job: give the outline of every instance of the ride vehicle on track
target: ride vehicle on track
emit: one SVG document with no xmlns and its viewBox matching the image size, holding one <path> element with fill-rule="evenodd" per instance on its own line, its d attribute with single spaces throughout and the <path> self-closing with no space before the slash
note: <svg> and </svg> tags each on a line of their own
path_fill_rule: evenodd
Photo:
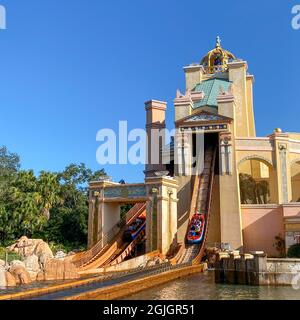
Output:
<svg viewBox="0 0 300 320">
<path fill-rule="evenodd" d="M 135 240 L 140 233 L 144 230 L 145 230 L 146 224 L 146 217 L 143 215 L 141 215 L 130 225 L 124 233 L 124 235 L 123 237 L 124 241 L 131 241 Z"/>
<path fill-rule="evenodd" d="M 206 215 L 197 213 L 192 218 L 189 227 L 187 235 L 187 243 L 190 244 L 198 244 L 202 242 L 204 236 L 205 224 L 205 216 Z"/>
</svg>

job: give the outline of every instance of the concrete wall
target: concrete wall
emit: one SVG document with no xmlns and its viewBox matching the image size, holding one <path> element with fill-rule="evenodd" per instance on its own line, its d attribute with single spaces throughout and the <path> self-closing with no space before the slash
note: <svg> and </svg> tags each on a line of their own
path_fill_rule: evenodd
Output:
<svg viewBox="0 0 300 320">
<path fill-rule="evenodd" d="M 277 257 L 279 253 L 274 246 L 275 241 L 275 237 L 280 234 L 284 237 L 284 222 L 282 208 L 276 205 L 255 205 L 247 206 L 243 205 L 241 210 L 242 210 L 243 239 L 244 241 L 244 252 L 263 250 L 265 252 L 270 256 Z"/>
<path fill-rule="evenodd" d="M 263 253 L 257 253 L 240 255 L 236 252 L 231 253 L 223 252 L 217 256 L 215 268 L 215 283 L 242 284 L 242 285 L 267 286 L 295 285 L 299 288 L 300 270 L 300 259 L 270 259 Z"/>
</svg>

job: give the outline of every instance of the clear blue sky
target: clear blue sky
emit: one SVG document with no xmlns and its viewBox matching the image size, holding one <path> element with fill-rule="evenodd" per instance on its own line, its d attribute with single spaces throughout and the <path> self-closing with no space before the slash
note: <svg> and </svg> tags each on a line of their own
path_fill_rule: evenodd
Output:
<svg viewBox="0 0 300 320">
<path fill-rule="evenodd" d="M 130 128 L 144 127 L 145 121 L 144 102 L 152 98 L 168 101 L 168 127 L 172 128 L 174 115 L 172 104 L 177 88 L 184 90 L 184 79 L 183 66 L 200 60 L 203 55 L 214 46 L 216 36 L 221 35 L 223 47 L 249 62 L 249 71 L 255 75 L 255 112 L 258 135 L 268 135 L 276 127 L 280 127 L 285 131 L 300 131 L 299 121 L 300 65 L 299 61 L 300 41 L 300 32 L 291 28 L 291 7 L 300 1 L 266 1 L 216 0 L 212 2 L 199 0 L 117 0 L 113 1 L 95 0 L 0 0 L 0 4 L 5 5 L 7 10 L 7 30 L 0 32 L 0 145 L 6 145 L 10 150 L 20 154 L 23 169 L 46 170 L 60 170 L 70 163 L 84 162 L 94 169 L 99 169 L 94 155 L 98 146 L 95 137 L 100 128 L 116 128 L 119 120 L 128 120 Z M 106 171 L 117 181 L 123 178 L 128 182 L 143 181 L 142 166 L 107 166 Z"/>
</svg>

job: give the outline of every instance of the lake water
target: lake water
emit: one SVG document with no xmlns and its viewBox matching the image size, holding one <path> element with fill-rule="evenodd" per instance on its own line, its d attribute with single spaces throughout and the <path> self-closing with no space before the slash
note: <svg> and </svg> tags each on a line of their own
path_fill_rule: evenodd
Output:
<svg viewBox="0 0 300 320">
<path fill-rule="evenodd" d="M 201 274 L 191 276 L 173 281 L 144 291 L 125 298 L 124 300 L 175 300 L 300 300 L 300 290 L 296 290 L 291 287 L 258 287 L 250 286 L 232 285 L 214 284 L 214 271 L 208 271 Z"/>
</svg>

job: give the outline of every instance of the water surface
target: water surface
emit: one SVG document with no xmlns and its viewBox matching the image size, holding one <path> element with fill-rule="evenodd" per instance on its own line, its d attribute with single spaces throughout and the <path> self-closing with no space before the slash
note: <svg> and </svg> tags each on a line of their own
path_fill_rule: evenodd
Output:
<svg viewBox="0 0 300 320">
<path fill-rule="evenodd" d="M 183 278 L 158 286 L 124 298 L 124 300 L 206 300 L 300 300 L 300 290 L 296 290 L 291 287 L 267 287 L 263 286 L 259 287 L 253 286 L 214 284 L 214 271 L 209 271 L 204 273 Z"/>
</svg>

